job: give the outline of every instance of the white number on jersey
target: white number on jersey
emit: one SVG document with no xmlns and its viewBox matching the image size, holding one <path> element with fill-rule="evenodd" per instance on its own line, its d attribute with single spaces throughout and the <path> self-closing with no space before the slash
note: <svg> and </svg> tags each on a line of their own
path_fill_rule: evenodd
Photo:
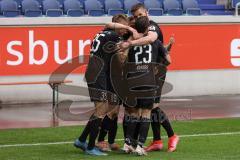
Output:
<svg viewBox="0 0 240 160">
<path fill-rule="evenodd" d="M 150 63 L 152 58 L 152 47 L 149 43 L 148 45 L 140 46 L 136 46 L 134 47 L 134 51 L 140 50 L 139 51 L 135 53 L 135 60 L 136 64 L 145 63 Z M 147 53 L 147 58 L 145 57 L 142 58 L 142 60 L 140 60 L 140 55 L 144 54 L 143 53 L 143 49 L 145 52 L 146 55 Z"/>
<path fill-rule="evenodd" d="M 106 35 L 104 34 L 97 34 L 94 40 L 93 39 L 93 44 L 91 50 L 91 52 L 97 52 L 97 51 L 99 48 L 101 41 L 100 43 L 99 37 L 102 37 L 100 36 L 104 37 Z"/>
</svg>

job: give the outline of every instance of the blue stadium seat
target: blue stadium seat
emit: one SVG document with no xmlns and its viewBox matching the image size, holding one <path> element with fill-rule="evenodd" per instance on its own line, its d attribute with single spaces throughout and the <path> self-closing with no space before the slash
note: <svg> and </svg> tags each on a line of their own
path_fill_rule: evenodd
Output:
<svg viewBox="0 0 240 160">
<path fill-rule="evenodd" d="M 175 0 L 164 0 L 163 3 L 163 7 L 165 12 L 166 11 L 170 9 L 180 8 L 180 5 L 179 1 Z"/>
<path fill-rule="evenodd" d="M 222 13 L 221 14 L 225 12 L 225 5 L 221 5 L 219 4 L 218 6 L 217 1 L 218 0 L 197 0 L 199 4 L 199 8 L 203 11 L 203 13 L 211 14 L 215 14 L 214 15 L 218 13 Z"/>
<path fill-rule="evenodd" d="M 88 13 L 89 16 L 101 16 L 105 15 L 105 13 L 103 9 L 98 9 L 94 10 L 89 10 Z"/>
<path fill-rule="evenodd" d="M 183 15 L 183 10 L 179 8 L 175 8 L 167 10 L 167 13 L 168 15 L 177 16 Z"/>
<path fill-rule="evenodd" d="M 232 0 L 231 2 L 232 8 L 235 8 L 237 3 L 239 3 L 240 1 L 240 0 Z"/>
<path fill-rule="evenodd" d="M 161 8 L 152 8 L 148 9 L 148 12 L 150 16 L 162 16 L 163 14 L 163 9 Z"/>
<path fill-rule="evenodd" d="M 163 3 L 161 3 L 157 0 L 145 0 L 144 3 L 144 4 L 147 9 L 154 8 L 162 8 L 163 7 L 162 4 Z"/>
<path fill-rule="evenodd" d="M 203 5 L 199 5 L 200 10 L 201 9 L 210 10 L 225 10 L 225 5 L 221 5 L 209 4 L 201 4 Z"/>
<path fill-rule="evenodd" d="M 85 2 L 84 0 L 85 13 L 89 14 L 90 9 L 91 10 L 102 10 L 103 8 L 102 4 L 97 0 L 86 0 Z M 96 11 L 92 11 L 94 12 Z"/>
<path fill-rule="evenodd" d="M 15 17 L 20 15 L 20 11 L 18 10 L 18 6 L 16 1 L 12 0 L 2 0 L 0 3 L 0 12 L 4 15 L 2 16 L 11 17 Z"/>
<path fill-rule="evenodd" d="M 187 15 L 200 16 L 202 14 L 201 11 L 201 9 L 199 8 L 188 8 L 187 7 L 186 12 Z"/>
<path fill-rule="evenodd" d="M 185 11 L 189 8 L 200 8 L 198 6 L 198 2 L 195 0 L 183 0 L 182 2 L 183 10 Z"/>
<path fill-rule="evenodd" d="M 38 1 L 34 0 L 23 0 L 21 3 L 22 8 L 22 12 L 25 16 L 30 17 L 37 17 L 42 15 L 42 11 L 40 9 L 40 5 Z"/>
<path fill-rule="evenodd" d="M 113 9 L 116 10 L 116 11 L 120 9 L 120 10 L 123 9 L 122 3 L 120 1 L 116 0 L 105 0 L 105 13 L 109 13 L 110 8 L 112 11 Z"/>
<path fill-rule="evenodd" d="M 16 17 L 20 15 L 21 15 L 19 10 L 17 11 L 13 11 L 7 10 L 9 11 L 3 11 L 3 16 L 6 17 Z"/>
<path fill-rule="evenodd" d="M 17 2 L 18 9 L 22 8 L 21 7 L 21 4 L 22 0 L 15 0 L 13 1 Z"/>
<path fill-rule="evenodd" d="M 63 4 L 64 8 L 64 13 L 67 14 L 68 14 L 68 10 L 69 11 L 74 13 L 69 13 L 75 15 L 76 15 L 79 10 L 79 14 L 81 14 L 83 10 L 82 11 L 83 7 L 83 3 L 82 5 L 81 2 L 77 0 L 65 0 Z"/>
<path fill-rule="evenodd" d="M 198 2 L 198 4 L 216 4 L 217 2 L 217 0 L 197 0 Z"/>
<path fill-rule="evenodd" d="M 124 14 L 124 10 L 122 9 L 109 9 L 108 11 L 108 15 L 113 16 L 117 14 Z"/>
<path fill-rule="evenodd" d="M 67 13 L 68 16 L 73 17 L 79 17 L 84 15 L 84 10 L 82 9 L 79 10 L 78 8 L 78 10 L 70 9 L 69 9 Z"/>
<path fill-rule="evenodd" d="M 45 0 L 42 2 L 43 6 L 43 13 L 49 16 L 54 16 L 54 17 L 61 14 L 63 12 L 61 8 L 60 3 L 56 0 Z"/>
<path fill-rule="evenodd" d="M 224 10 L 202 10 L 202 14 L 207 15 L 233 15 L 234 13 L 234 11 Z"/>
<path fill-rule="evenodd" d="M 168 13 L 167 14 L 173 15 L 177 15 L 183 12 L 181 8 L 181 6 L 179 2 L 180 1 L 174 0 L 164 0 L 163 3 L 164 11 Z"/>
<path fill-rule="evenodd" d="M 138 3 L 140 3 L 140 1 L 136 0 L 124 0 L 124 8 L 126 12 L 131 10 L 132 6 Z"/>
<path fill-rule="evenodd" d="M 51 17 L 59 17 L 63 15 L 63 11 L 59 9 L 48 9 L 46 12 L 46 16 Z"/>
<path fill-rule="evenodd" d="M 42 16 L 42 11 L 40 10 L 25 10 L 24 16 L 27 17 L 37 17 Z"/>
</svg>

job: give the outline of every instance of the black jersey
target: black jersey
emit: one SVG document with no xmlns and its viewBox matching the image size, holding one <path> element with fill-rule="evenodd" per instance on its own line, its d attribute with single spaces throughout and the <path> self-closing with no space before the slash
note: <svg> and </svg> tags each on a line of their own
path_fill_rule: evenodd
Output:
<svg viewBox="0 0 240 160">
<path fill-rule="evenodd" d="M 153 67 L 155 66 L 150 64 L 155 63 L 159 63 L 161 60 L 162 59 L 160 55 L 163 54 L 164 54 L 164 48 L 162 44 L 159 40 L 157 40 L 152 43 L 147 45 L 139 46 L 135 46 L 130 48 L 128 56 L 128 62 L 133 62 L 131 63 L 135 64 L 135 69 L 128 74 L 128 77 L 135 77 L 140 75 L 145 72 L 145 73 L 153 71 Z M 147 79 L 143 79 L 141 80 L 146 82 L 155 77 L 149 78 L 151 77 L 144 77 Z M 153 82 L 155 82 L 154 79 Z M 149 76 L 151 76 L 150 74 Z M 152 76 L 154 76 L 153 74 Z"/>
<path fill-rule="evenodd" d="M 93 55 L 97 56 L 103 60 L 104 64 L 104 71 L 109 71 L 110 64 L 111 58 L 114 53 L 116 53 L 116 48 L 115 50 L 116 43 L 120 42 L 121 41 L 121 37 L 115 32 L 112 30 L 103 30 L 103 31 L 97 34 L 94 39 L 91 46 L 90 54 Z"/>
<path fill-rule="evenodd" d="M 156 32 L 158 36 L 158 40 L 160 40 L 163 44 L 164 42 L 163 35 L 161 30 L 158 24 L 155 22 L 151 20 L 150 21 L 149 31 Z"/>
<path fill-rule="evenodd" d="M 163 44 L 158 40 L 157 40 L 152 43 L 147 45 L 139 46 L 135 46 L 130 48 L 128 56 L 128 61 L 131 62 L 135 62 L 137 64 L 151 63 L 154 62 L 156 63 L 161 62 L 162 58 L 163 57 L 164 57 L 166 49 L 165 51 Z"/>
</svg>

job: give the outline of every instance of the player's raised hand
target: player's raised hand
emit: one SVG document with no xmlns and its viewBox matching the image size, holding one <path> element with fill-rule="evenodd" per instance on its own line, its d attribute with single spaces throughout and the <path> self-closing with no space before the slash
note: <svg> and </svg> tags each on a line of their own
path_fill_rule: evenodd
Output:
<svg viewBox="0 0 240 160">
<path fill-rule="evenodd" d="M 174 44 L 175 43 L 175 39 L 173 34 L 172 34 L 169 40 L 169 44 Z"/>
</svg>

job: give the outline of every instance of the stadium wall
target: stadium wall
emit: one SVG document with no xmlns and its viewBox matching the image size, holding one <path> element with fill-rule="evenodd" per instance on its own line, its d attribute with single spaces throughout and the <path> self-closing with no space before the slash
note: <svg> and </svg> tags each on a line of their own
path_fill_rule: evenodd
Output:
<svg viewBox="0 0 240 160">
<path fill-rule="evenodd" d="M 173 85 L 173 90 L 164 96 L 172 97 L 175 96 L 191 96 L 221 94 L 240 94 L 240 40 L 239 36 L 240 24 L 240 19 L 233 16 L 201 16 L 197 17 L 185 16 L 178 17 L 170 16 L 164 16 L 160 17 L 150 17 L 160 24 L 164 34 L 165 44 L 172 34 L 176 37 L 176 42 L 171 53 L 173 60 L 173 64 L 169 67 L 169 71 L 167 77 L 167 81 Z M 1 49 L 0 54 L 0 82 L 16 82 L 43 81 L 48 80 L 51 73 L 68 60 L 74 57 L 88 54 L 91 41 L 93 37 L 98 31 L 102 29 L 104 24 L 111 21 L 111 17 L 81 17 L 77 18 L 67 17 L 56 18 L 46 17 L 38 18 L 1 18 L 0 25 L 0 45 Z M 48 102 L 52 100 L 52 93 L 50 87 L 46 85 L 20 85 L 18 86 L 0 86 L 0 102 L 7 103 Z M 82 59 L 79 63 L 80 68 L 76 69 L 68 75 L 66 79 L 72 80 L 75 86 L 86 86 L 83 80 L 86 59 Z M 90 100 L 86 97 L 60 94 L 60 99 L 70 99 L 75 101 Z"/>
</svg>

